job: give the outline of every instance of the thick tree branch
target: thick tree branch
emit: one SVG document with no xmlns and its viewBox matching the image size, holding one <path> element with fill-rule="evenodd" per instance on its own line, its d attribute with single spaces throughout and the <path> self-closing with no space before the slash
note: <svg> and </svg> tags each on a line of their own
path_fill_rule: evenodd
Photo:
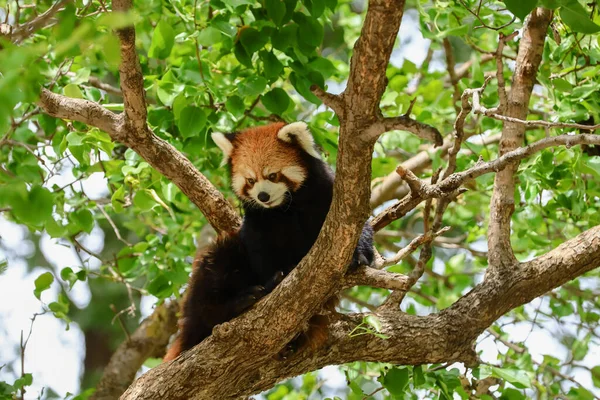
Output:
<svg viewBox="0 0 600 400">
<path fill-rule="evenodd" d="M 388 0 L 371 0 L 360 36 L 355 45 L 350 68 L 350 74 L 347 87 L 343 94 L 346 104 L 351 106 L 359 117 L 374 119 L 380 114 L 379 103 L 387 85 L 387 80 L 385 73 L 396 37 L 399 28 L 403 13 L 404 2 Z"/>
<path fill-rule="evenodd" d="M 552 18 L 552 11 L 544 8 L 535 8 L 527 19 L 519 47 L 515 71 L 506 109 L 507 116 L 525 120 L 527 115 L 529 107 L 529 101 L 541 59 L 548 27 Z M 519 165 L 516 161 L 496 175 L 491 203 L 490 220 L 488 234 L 488 260 L 492 269 L 507 267 L 515 264 L 516 260 L 510 242 L 510 223 L 512 214 L 514 210 L 514 194 L 515 182 L 514 177 Z M 521 146 L 523 142 L 525 127 L 522 123 L 506 122 L 503 129 L 500 150 L 501 155 L 511 151 Z"/>
<path fill-rule="evenodd" d="M 84 123 L 88 125 L 97 127 L 112 136 L 118 135 L 121 129 L 122 121 L 121 116 L 106 109 L 97 103 L 87 100 L 71 98 L 57 94 L 43 88 L 40 95 L 40 99 L 38 104 L 47 114 L 57 118 L 72 120 Z"/>
<path fill-rule="evenodd" d="M 443 139 L 439 131 L 430 125 L 424 124 L 410 118 L 409 115 L 401 115 L 403 116 L 395 117 L 381 118 L 370 127 L 366 134 L 369 139 L 373 137 L 376 138 L 383 133 L 393 130 L 403 130 L 412 133 L 418 137 L 433 142 L 436 148 L 443 144 Z"/>
<path fill-rule="evenodd" d="M 342 285 L 341 283 L 342 288 L 347 288 L 359 285 L 362 285 L 393 290 L 408 290 L 408 276 L 402 274 L 392 273 L 369 267 L 361 267 L 356 271 L 349 273 L 345 276 Z"/>
<path fill-rule="evenodd" d="M 327 92 L 321 88 L 317 85 L 312 85 L 310 89 L 313 94 L 321 100 L 324 104 L 330 108 L 337 114 L 343 112 L 343 99 L 338 95 L 332 94 Z"/>
</svg>

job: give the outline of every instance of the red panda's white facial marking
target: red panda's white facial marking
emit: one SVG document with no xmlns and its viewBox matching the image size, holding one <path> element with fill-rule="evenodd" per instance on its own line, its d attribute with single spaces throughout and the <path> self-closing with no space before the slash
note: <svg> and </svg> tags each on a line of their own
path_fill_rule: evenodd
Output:
<svg viewBox="0 0 600 400">
<path fill-rule="evenodd" d="M 307 176 L 307 171 L 302 160 L 302 151 L 318 158 L 318 154 L 314 148 L 314 144 L 312 136 L 303 122 L 289 124 L 277 123 L 250 129 L 229 137 L 219 133 L 213 133 L 213 139 L 224 153 L 224 162 L 231 162 L 232 187 L 236 194 L 243 200 L 252 202 L 259 206 L 267 208 L 277 207 L 283 203 L 288 195 L 293 196 L 293 193 L 301 187 Z"/>
</svg>

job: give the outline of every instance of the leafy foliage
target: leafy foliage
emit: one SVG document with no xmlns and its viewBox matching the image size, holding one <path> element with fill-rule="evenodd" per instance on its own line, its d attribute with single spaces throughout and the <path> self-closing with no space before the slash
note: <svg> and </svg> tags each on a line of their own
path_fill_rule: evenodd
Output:
<svg viewBox="0 0 600 400">
<path fill-rule="evenodd" d="M 82 265 L 63 266 L 36 276 L 30 288 L 45 308 L 67 325 L 73 320 L 87 332 L 112 319 L 111 302 L 122 306 L 119 310 L 135 309 L 142 295 L 157 301 L 179 296 L 191 270 L 190 257 L 212 234 L 205 219 L 173 183 L 160 175 L 131 150 L 111 141 L 106 133 L 76 122 L 71 123 L 45 116 L 36 105 L 41 85 L 68 96 L 97 102 L 118 113 L 124 109 L 118 87 L 119 43 L 112 31 L 134 20 L 148 103 L 148 123 L 154 132 L 186 155 L 233 202 L 226 171 L 219 167 L 220 153 L 210 138 L 212 131 L 233 131 L 275 120 L 306 120 L 330 163 L 336 163 L 338 119 L 310 92 L 310 86 L 343 87 L 348 74 L 351 49 L 362 25 L 362 2 L 305 0 L 137 1 L 134 15 L 109 14 L 110 2 L 71 2 L 55 16 L 59 22 L 38 31 L 18 45 L 0 38 L 0 202 L 4 217 L 27 228 L 34 241 L 46 235 L 79 251 Z M 458 110 L 452 95 L 482 85 L 486 76 L 497 71 L 490 53 L 496 52 L 499 32 L 508 35 L 522 27 L 523 20 L 537 5 L 555 9 L 554 23 L 548 35 L 529 118 L 569 122 L 600 121 L 600 57 L 598 8 L 576 0 L 434 1 L 415 0 L 405 18 L 413 18 L 430 47 L 431 57 L 394 56 L 387 72 L 389 84 L 381 103 L 384 116 L 398 116 L 409 110 L 411 99 L 416 99 L 411 115 L 449 135 Z M 441 365 L 406 367 L 361 362 L 341 366 L 348 384 L 341 398 L 467 398 L 476 394 L 482 398 L 522 399 L 536 394 L 540 398 L 591 398 L 593 387 L 600 388 L 600 366 L 590 364 L 590 348 L 599 346 L 597 326 L 600 315 L 598 272 L 593 272 L 545 296 L 537 305 L 522 306 L 501 319 L 491 331 L 500 351 L 478 369 Z M 520 168 L 512 240 L 517 257 L 527 259 L 543 253 L 588 228 L 600 224 L 600 161 L 578 148 L 547 150 L 525 161 Z M 402 305 L 408 314 L 424 314 L 446 308 L 482 280 L 487 264 L 485 242 L 493 175 L 483 175 L 469 186 L 470 191 L 451 204 L 442 224 L 453 227 L 445 241 L 436 242 L 433 259 L 426 267 L 427 273 Z M 376 146 L 373 164 L 373 189 L 402 161 L 420 152 L 424 143 L 408 133 L 396 131 L 384 135 Z M 424 228 L 420 211 L 391 224 L 377 241 L 381 252 L 395 251 Z M 303 399 L 316 394 L 328 396 L 317 373 L 281 384 L 265 394 L 268 399 Z M 534 355 L 527 349 L 532 341 L 509 342 L 509 329 L 546 330 L 555 323 L 562 328 L 555 332 L 560 358 L 549 348 Z M 457 160 L 458 171 L 498 156 L 497 143 L 480 144 L 473 140 L 466 143 Z M 364 304 L 380 305 L 387 291 L 357 286 L 340 305 L 343 310 L 368 310 Z M 489 138 L 501 133 L 502 124 L 494 119 L 469 116 L 466 128 L 468 135 Z M 31 8 L 9 2 L 12 25 L 23 24 L 48 8 L 51 1 L 41 1 Z M 468 69 L 453 86 L 444 67 L 443 40 L 449 40 L 456 62 Z M 91 286 L 94 299 L 86 309 L 76 310 L 68 296 L 75 285 Z M 0 383 L 0 398 L 9 398 L 36 378 L 26 374 L 10 383 Z M 352 335 L 371 334 L 386 339 L 377 317 L 367 316 Z M 106 234 L 104 249 L 97 254 L 82 243 L 98 229 Z M 440 150 L 429 149 L 432 165 L 420 174 L 426 178 L 446 162 Z M 491 108 L 499 103 L 495 79 L 483 93 L 483 103 Z M 416 262 L 411 257 L 388 270 L 409 273 Z M 574 372 L 589 375 L 590 386 L 564 380 Z M 536 128 L 526 132 L 527 143 L 543 138 L 549 132 Z M 508 42 L 504 52 L 509 62 L 516 57 L 517 42 Z M 97 377 L 84 380 L 81 398 L 88 397 Z M 109 336 L 117 344 L 124 336 L 115 324 Z M 90 192 L 85 187 L 99 177 L 103 180 Z M 48 299 L 51 286 L 61 287 L 53 299 Z M 505 79 L 510 82 L 511 68 L 504 68 Z"/>
</svg>

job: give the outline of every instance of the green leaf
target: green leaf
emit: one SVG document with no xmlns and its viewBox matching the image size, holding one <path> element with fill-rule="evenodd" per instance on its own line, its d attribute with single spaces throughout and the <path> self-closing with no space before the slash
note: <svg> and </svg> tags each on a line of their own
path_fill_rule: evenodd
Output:
<svg viewBox="0 0 600 400">
<path fill-rule="evenodd" d="M 560 7 L 559 14 L 564 23 L 575 32 L 590 34 L 600 32 L 600 26 L 590 20 L 589 13 L 578 1 L 572 0 Z"/>
<path fill-rule="evenodd" d="M 409 372 L 407 368 L 398 368 L 394 367 L 387 372 L 382 380 L 380 378 L 380 381 L 385 388 L 394 396 L 400 396 L 404 394 L 407 385 L 409 380 Z"/>
<path fill-rule="evenodd" d="M 237 34 L 237 28 L 229 22 L 229 17 L 221 14 L 213 17 L 211 21 L 211 26 L 213 26 L 221 32 L 231 38 L 234 38 Z"/>
<path fill-rule="evenodd" d="M 426 383 L 425 377 L 423 373 L 423 368 L 420 364 L 419 366 L 414 366 L 413 369 L 413 374 L 412 376 L 413 380 L 413 384 L 416 388 Z"/>
<path fill-rule="evenodd" d="M 40 225 L 51 218 L 54 202 L 54 196 L 46 189 L 36 184 L 31 190 L 24 199 L 23 193 L 10 193 L 8 202 L 12 209 L 13 214 L 21 221 L 24 223 L 34 225 Z"/>
<path fill-rule="evenodd" d="M 53 219 L 54 218 L 50 218 L 46 221 L 45 225 L 45 229 L 49 236 L 53 238 L 58 238 L 62 237 L 66 234 L 67 230 L 62 224 L 62 222 L 58 222 Z"/>
<path fill-rule="evenodd" d="M 464 24 L 438 33 L 435 37 L 439 39 L 442 39 L 451 36 L 463 36 L 467 34 L 469 30 L 469 26 L 465 24 Z"/>
<path fill-rule="evenodd" d="M 596 366 L 591 369 L 591 375 L 593 383 L 595 387 L 600 388 L 600 366 Z"/>
<path fill-rule="evenodd" d="M 13 384 L 14 390 L 21 390 L 23 387 L 32 385 L 33 379 L 33 378 L 31 373 L 27 373 L 15 380 Z M 0 382 L 0 395 L 3 395 L 2 388 L 1 384 L 5 382 Z M 7 399 L 11 399 L 14 397 L 10 396 L 9 396 L 5 398 Z M 6 397 L 0 397 L 3 399 Z"/>
<path fill-rule="evenodd" d="M 294 72 L 292 72 L 289 76 L 290 81 L 297 91 L 307 100 L 318 105 L 322 102 L 310 91 L 310 87 L 314 84 L 304 77 L 299 75 Z"/>
<path fill-rule="evenodd" d="M 267 14 L 272 21 L 278 26 L 280 26 L 286 13 L 286 6 L 283 0 L 265 0 L 265 6 L 267 10 Z"/>
<path fill-rule="evenodd" d="M 500 396 L 500 400 L 525 400 L 528 398 L 522 394 L 519 390 L 512 388 L 504 388 L 502 391 L 502 395 Z M 490 399 L 488 400 L 492 400 L 494 399 L 490 396 L 484 400 Z M 482 400 L 485 397 L 481 397 Z"/>
<path fill-rule="evenodd" d="M 29 206 L 30 208 L 27 220 L 35 224 L 43 222 L 51 218 L 52 211 L 54 203 L 54 197 L 48 189 L 35 185 L 29 193 Z"/>
<path fill-rule="evenodd" d="M 92 231 L 94 224 L 93 216 L 91 212 L 87 209 L 80 209 L 70 214 L 72 221 L 78 225 L 84 232 L 89 233 Z"/>
<path fill-rule="evenodd" d="M 406 88 L 409 82 L 409 78 L 403 75 L 395 75 L 389 82 L 389 87 L 393 90 L 399 93 L 403 92 L 404 88 Z"/>
<path fill-rule="evenodd" d="M 72 80 L 71 84 L 78 85 L 87 82 L 89 78 L 91 73 L 90 68 L 82 68 L 78 69 L 75 76 Z"/>
<path fill-rule="evenodd" d="M 268 37 L 260 32 L 254 28 L 250 27 L 242 30 L 240 34 L 240 41 L 246 50 L 247 54 L 251 55 L 262 48 L 268 42 Z"/>
<path fill-rule="evenodd" d="M 247 78 L 241 82 L 238 89 L 239 93 L 243 96 L 250 96 L 254 97 L 262 93 L 267 85 L 267 80 L 260 76 L 254 75 Z"/>
<path fill-rule="evenodd" d="M 96 23 L 107 27 L 111 29 L 118 29 L 126 27 L 135 23 L 136 19 L 135 14 L 131 12 L 125 12 L 113 11 L 113 12 L 101 14 Z"/>
<path fill-rule="evenodd" d="M 279 88 L 275 88 L 262 96 L 261 100 L 263 104 L 268 110 L 274 114 L 280 115 L 288 109 L 290 103 L 290 99 L 287 93 L 283 89 Z"/>
<path fill-rule="evenodd" d="M 323 0 L 303 0 L 304 3 L 313 18 L 319 18 L 323 13 L 325 8 L 325 4 Z"/>
<path fill-rule="evenodd" d="M 198 35 L 197 40 L 199 44 L 207 47 L 219 43 L 222 39 L 222 34 L 220 30 L 216 28 L 210 26 L 201 30 Z"/>
<path fill-rule="evenodd" d="M 121 62 L 120 51 L 120 43 L 116 35 L 105 35 L 103 42 L 103 51 L 102 53 L 104 58 L 111 68 L 117 69 Z"/>
<path fill-rule="evenodd" d="M 555 9 L 561 6 L 561 0 L 539 0 L 539 2 L 544 8 L 551 9 Z"/>
<path fill-rule="evenodd" d="M 272 52 L 262 51 L 259 54 L 264 66 L 264 74 L 267 79 L 273 80 L 278 77 L 283 72 L 284 66 Z"/>
<path fill-rule="evenodd" d="M 349 386 L 352 392 L 357 395 L 363 397 L 364 395 L 364 393 L 361 388 L 356 381 L 350 381 L 349 384 Z"/>
<path fill-rule="evenodd" d="M 235 45 L 234 50 L 234 54 L 237 60 L 243 65 L 249 68 L 252 68 L 252 63 L 251 54 L 248 54 L 248 53 L 244 47 L 241 42 L 238 41 Z"/>
<path fill-rule="evenodd" d="M 153 279 L 147 287 L 148 292 L 153 295 L 159 298 L 164 298 L 170 295 L 172 291 L 170 282 L 164 275 L 160 275 Z"/>
<path fill-rule="evenodd" d="M 142 211 L 147 211 L 153 208 L 157 204 L 153 197 L 145 190 L 139 190 L 135 195 L 133 199 L 133 204 L 137 207 Z"/>
<path fill-rule="evenodd" d="M 124 209 L 123 205 L 124 203 L 124 186 L 120 186 L 114 193 L 111 197 L 111 203 L 115 212 L 119 213 L 123 211 Z"/>
<path fill-rule="evenodd" d="M 523 21 L 524 21 L 526 16 L 535 8 L 537 4 L 537 0 L 504 0 L 504 4 L 505 3 L 508 10 Z"/>
<path fill-rule="evenodd" d="M 573 85 L 572 85 L 567 81 L 566 80 L 561 78 L 557 78 L 557 79 L 552 80 L 552 85 L 553 83 L 554 88 L 562 92 L 568 92 L 572 90 L 573 89 Z"/>
<path fill-rule="evenodd" d="M 128 247 L 124 247 L 117 255 L 117 261 L 118 267 L 120 272 L 125 275 L 131 272 L 136 264 L 137 257 L 134 258 L 133 249 Z"/>
<path fill-rule="evenodd" d="M 337 0 L 324 0 L 325 6 L 331 10 L 331 11 L 335 11 L 335 10 L 337 6 Z"/>
<path fill-rule="evenodd" d="M 530 388 L 531 384 L 530 379 L 526 372 L 521 370 L 508 369 L 504 368 L 492 367 L 492 375 L 496 377 L 500 378 L 512 384 L 518 388 Z"/>
<path fill-rule="evenodd" d="M 336 73 L 337 69 L 333 63 L 329 60 L 325 58 L 321 57 L 317 57 L 311 61 L 308 65 L 312 70 L 318 71 L 322 75 L 324 79 L 327 79 Z"/>
<path fill-rule="evenodd" d="M 296 43 L 296 37 L 298 28 L 298 24 L 290 24 L 285 26 L 278 31 L 272 36 L 271 40 L 273 47 L 281 51 L 285 51 L 289 48 L 293 47 Z"/>
<path fill-rule="evenodd" d="M 370 326 L 377 332 L 381 332 L 382 327 L 381 323 L 378 318 L 374 315 L 370 314 L 372 315 L 369 315 L 364 318 L 364 322 Z"/>
<path fill-rule="evenodd" d="M 148 368 L 153 368 L 163 363 L 163 359 L 161 358 L 147 358 L 143 365 Z"/>
<path fill-rule="evenodd" d="M 235 95 L 229 97 L 226 102 L 225 105 L 228 111 L 234 115 L 237 118 L 241 117 L 244 113 L 246 109 L 245 105 L 243 101 L 239 96 Z"/>
<path fill-rule="evenodd" d="M 152 41 L 149 51 L 149 56 L 154 58 L 165 59 L 169 56 L 174 45 L 175 33 L 171 25 L 163 18 L 157 25 L 153 32 Z"/>
<path fill-rule="evenodd" d="M 62 313 L 67 314 L 68 312 L 68 306 L 65 305 L 57 302 L 51 302 L 48 306 L 50 310 L 54 312 L 55 313 Z"/>
<path fill-rule="evenodd" d="M 49 289 L 54 280 L 54 276 L 49 272 L 47 272 L 42 274 L 34 281 L 35 287 L 34 294 L 36 298 L 40 299 L 41 293 L 46 290 Z"/>
<path fill-rule="evenodd" d="M 307 17 L 302 14 L 299 14 L 303 17 L 293 17 L 299 26 L 297 36 L 298 41 L 306 44 L 313 47 L 317 47 L 321 45 L 324 36 L 324 32 L 323 27 L 319 21 L 313 18 Z"/>
<path fill-rule="evenodd" d="M 79 280 L 78 276 L 76 275 L 70 267 L 66 267 L 61 270 L 60 275 L 63 280 L 69 283 L 69 287 L 72 288 L 75 283 Z"/>
<path fill-rule="evenodd" d="M 205 127 L 207 119 L 206 115 L 203 110 L 197 107 L 193 106 L 187 106 L 181 111 L 179 120 L 177 121 L 177 125 L 181 134 L 184 138 L 188 138 L 193 136 L 197 136 L 202 130 Z"/>
<path fill-rule="evenodd" d="M 81 281 L 85 281 L 87 278 L 87 271 L 83 269 L 76 273 L 77 278 Z"/>
<path fill-rule="evenodd" d="M 583 359 L 589 352 L 589 343 L 591 338 L 589 334 L 581 340 L 576 340 L 571 347 L 571 350 L 574 360 L 579 361 Z"/>
</svg>

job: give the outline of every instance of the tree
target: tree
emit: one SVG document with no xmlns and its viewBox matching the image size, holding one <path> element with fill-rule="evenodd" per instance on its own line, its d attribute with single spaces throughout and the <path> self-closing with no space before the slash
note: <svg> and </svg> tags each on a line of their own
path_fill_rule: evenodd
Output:
<svg viewBox="0 0 600 400">
<path fill-rule="evenodd" d="M 598 9 L 575 1 L 419 2 L 406 4 L 401 0 L 369 0 L 368 5 L 359 2 L 268 0 L 138 2 L 134 9 L 130 0 L 74 2 L 62 1 L 29 7 L 13 1 L 4 24 L 0 63 L 1 189 L 0 204 L 6 217 L 27 226 L 32 234 L 47 233 L 102 261 L 100 272 L 68 267 L 41 275 L 34 284 L 37 297 L 55 281 L 66 284 L 63 295 L 45 307 L 57 317 L 70 321 L 68 289 L 91 280 L 111 279 L 124 285 L 134 312 L 136 291 L 156 297 L 159 306 L 113 354 L 92 398 L 152 399 L 241 398 L 270 389 L 283 380 L 327 366 L 345 364 L 351 398 L 415 396 L 424 392 L 441 397 L 524 398 L 534 393 L 541 398 L 594 398 L 592 393 L 571 376 L 574 367 L 585 370 L 599 387 L 599 367 L 580 363 L 598 339 L 597 268 L 600 264 L 600 164 L 595 154 L 600 138 L 592 133 L 598 126 Z M 333 204 L 317 242 L 295 270 L 271 293 L 245 314 L 214 329 L 213 335 L 175 361 L 157 366 L 132 383 L 135 374 L 148 357 L 160 357 L 176 327 L 177 301 L 190 269 L 187 259 L 195 250 L 194 238 L 207 223 L 217 231 L 234 232 L 240 223 L 215 146 L 207 136 L 213 130 L 235 130 L 273 120 L 291 120 L 306 119 L 336 172 Z M 549 319 L 572 318 L 578 330 L 562 339 L 571 351 L 565 360 L 550 355 L 541 362 L 530 356 L 526 343 L 510 342 L 503 327 L 518 320 L 540 325 L 539 314 Z M 351 311 L 330 316 L 328 342 L 321 348 L 281 359 L 275 357 L 330 297 L 340 292 Z M 422 34 L 432 41 L 422 66 L 389 64 L 406 8 L 416 8 Z M 375 264 L 348 275 L 345 271 L 362 226 L 371 213 L 381 253 Z M 52 185 L 51 178 L 69 160 L 74 164 L 75 183 L 99 172 L 107 179 L 107 196 L 90 200 L 85 191 Z M 112 254 L 97 254 L 82 245 L 80 238 L 98 223 L 114 233 L 123 246 Z M 482 363 L 473 344 L 486 333 L 508 348 L 494 365 Z M 20 381 L 2 386 L 7 394 L 26 386 L 31 377 L 24 374 Z M 440 52 L 445 60 L 444 72 L 428 68 Z M 298 398 L 318 389 L 316 381 L 308 379 Z M 341 95 L 326 91 L 335 82 L 344 82 Z M 541 295 L 548 301 L 536 308 L 524 306 Z M 465 364 L 467 372 L 450 366 L 456 362 Z M 487 240 L 482 251 L 473 246 Z"/>
</svg>

